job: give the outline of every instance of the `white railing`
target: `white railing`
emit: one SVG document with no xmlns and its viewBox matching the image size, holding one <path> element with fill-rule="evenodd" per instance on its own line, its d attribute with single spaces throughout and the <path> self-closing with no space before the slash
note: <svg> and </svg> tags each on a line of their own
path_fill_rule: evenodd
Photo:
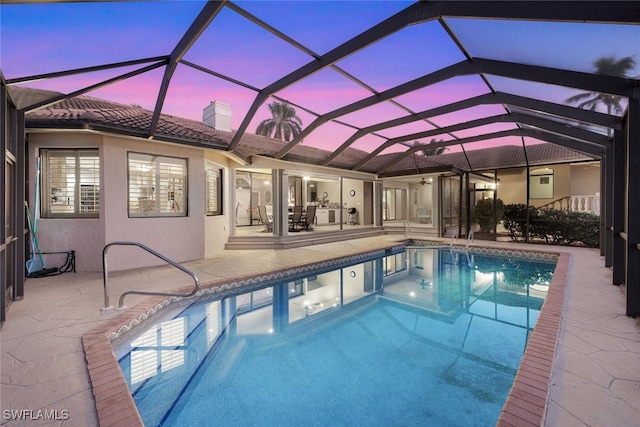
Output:
<svg viewBox="0 0 640 427">
<path fill-rule="evenodd" d="M 598 215 L 600 214 L 600 194 L 596 193 L 595 195 L 571 196 L 569 209 L 570 211 L 585 212 L 592 213 Z"/>
</svg>

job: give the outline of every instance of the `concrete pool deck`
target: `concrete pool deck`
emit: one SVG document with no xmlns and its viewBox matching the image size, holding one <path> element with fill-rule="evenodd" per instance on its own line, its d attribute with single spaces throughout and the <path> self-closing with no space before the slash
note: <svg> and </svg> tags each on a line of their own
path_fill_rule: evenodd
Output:
<svg viewBox="0 0 640 427">
<path fill-rule="evenodd" d="M 62 275 L 26 281 L 25 300 L 13 303 L 0 333 L 1 371 L 0 407 L 4 411 L 0 425 L 15 426 L 49 425 L 60 426 L 134 425 L 135 421 L 113 396 L 120 394 L 109 374 L 94 378 L 95 385 L 112 385 L 110 394 L 94 399 L 93 388 L 89 377 L 82 339 L 88 332 L 112 327 L 126 317 L 132 318 L 151 299 L 143 296 L 128 296 L 125 302 L 131 308 L 123 312 L 99 311 L 104 303 L 101 273 L 66 273 Z M 476 241 L 475 246 L 504 247 L 516 250 L 562 252 L 571 254 L 556 354 L 552 364 L 552 372 L 544 424 L 550 426 L 640 426 L 640 326 L 637 320 L 624 316 L 624 290 L 611 285 L 611 271 L 605 267 L 598 250 Z M 186 267 L 194 271 L 203 284 L 259 274 L 391 246 L 403 238 L 396 234 L 285 250 L 225 251 L 214 258 L 185 263 Z M 159 267 L 110 274 L 111 304 L 117 304 L 117 296 L 132 288 L 168 290 L 190 285 L 188 277 L 174 269 Z M 84 342 L 96 350 L 102 344 Z M 52 415 L 58 420 L 43 419 Z"/>
</svg>

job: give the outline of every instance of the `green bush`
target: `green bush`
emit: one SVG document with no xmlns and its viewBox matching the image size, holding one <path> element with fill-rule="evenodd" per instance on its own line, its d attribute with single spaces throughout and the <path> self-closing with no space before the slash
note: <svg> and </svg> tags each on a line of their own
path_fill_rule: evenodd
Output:
<svg viewBox="0 0 640 427">
<path fill-rule="evenodd" d="M 509 233 L 512 239 L 513 240 L 517 241 L 526 236 L 527 228 L 527 205 L 523 204 L 509 204 L 504 206 L 503 221 L 503 226 Z M 538 210 L 533 206 L 528 206 L 529 214 L 529 230 L 530 235 L 535 234 L 534 225 L 538 219 Z"/>
<path fill-rule="evenodd" d="M 598 247 L 600 242 L 599 237 L 600 218 L 596 215 L 582 212 L 572 212 L 549 209 L 538 209 L 529 205 L 529 237 L 543 239 L 549 244 L 571 245 L 579 243 L 589 247 Z M 513 240 L 524 238 L 526 230 L 526 214 L 527 206 L 523 204 L 511 204 L 505 206 L 503 218 L 504 227 L 508 230 Z"/>
<path fill-rule="evenodd" d="M 473 216 L 480 227 L 480 232 L 491 233 L 494 231 L 495 224 L 493 211 L 494 203 L 493 199 L 482 199 L 477 201 L 473 212 Z M 497 213 L 496 217 L 499 222 L 503 216 L 505 206 L 501 199 L 496 199 L 496 207 Z"/>
</svg>

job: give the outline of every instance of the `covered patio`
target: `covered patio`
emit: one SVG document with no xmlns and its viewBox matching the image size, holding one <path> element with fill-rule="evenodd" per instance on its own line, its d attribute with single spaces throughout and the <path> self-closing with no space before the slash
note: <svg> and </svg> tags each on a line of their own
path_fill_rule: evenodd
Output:
<svg viewBox="0 0 640 427">
<path fill-rule="evenodd" d="M 403 2 L 348 2 L 329 8 L 323 2 L 122 2 L 12 1 L 0 5 L 3 47 L 0 74 L 0 135 L 3 202 L 0 219 L 4 227 L 0 250 L 3 392 L 3 406 L 13 408 L 61 409 L 61 401 L 86 425 L 99 424 L 79 338 L 91 328 L 110 322 L 99 314 L 100 272 L 64 275 L 40 281 L 26 278 L 25 264 L 32 254 L 24 201 L 34 202 L 34 163 L 37 156 L 26 135 L 30 132 L 57 132 L 52 123 L 58 116 L 77 119 L 75 131 L 94 135 L 117 134 L 135 142 L 218 151 L 249 169 L 267 164 L 289 164 L 273 170 L 274 237 L 286 237 L 289 177 L 332 168 L 368 182 L 371 224 L 382 224 L 383 180 L 409 177 L 417 181 L 431 174 L 446 179 L 452 168 L 438 160 L 445 150 L 460 154 L 466 172 L 482 174 L 485 170 L 468 153 L 483 147 L 516 147 L 529 174 L 531 152 L 550 143 L 600 163 L 600 249 L 566 248 L 572 259 L 544 420 L 544 425 L 638 425 L 638 316 L 640 312 L 640 70 L 640 1 L 547 2 L 433 1 Z M 287 139 L 267 134 L 272 143 L 257 144 L 254 132 L 275 102 L 293 107 L 304 125 Z M 230 124 L 203 139 L 180 128 L 180 119 L 201 120 L 202 107 L 219 100 L 234 106 Z M 57 107 L 84 95 L 114 101 L 140 110 L 139 120 L 89 113 L 76 118 L 74 109 Z M 402 224 L 389 236 L 382 235 L 296 250 L 312 261 L 340 251 L 361 251 L 363 245 L 383 245 L 412 231 Z M 260 271 L 302 260 L 283 251 L 246 252 L 242 259 Z M 225 277 L 239 277 L 241 268 L 227 269 L 229 251 L 221 250 L 218 256 L 193 262 L 196 268 L 218 268 Z M 235 205 L 237 195 L 225 194 L 224 229 L 236 225 L 228 208 Z M 122 276 L 121 291 L 144 275 L 145 270 Z M 150 288 L 170 287 L 154 269 Z M 341 191 L 338 209 L 360 192 Z M 44 90 L 41 97 L 21 96 L 24 87 Z M 60 363 L 60 376 L 49 368 Z M 236 169 L 226 177 L 235 184 Z M 416 228 L 431 228 L 419 219 Z M 529 185 L 523 199 L 530 201 Z"/>
</svg>

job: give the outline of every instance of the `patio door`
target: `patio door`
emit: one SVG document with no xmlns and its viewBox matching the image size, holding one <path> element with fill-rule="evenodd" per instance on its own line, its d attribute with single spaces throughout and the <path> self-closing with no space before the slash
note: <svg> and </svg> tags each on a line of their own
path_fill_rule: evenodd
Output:
<svg viewBox="0 0 640 427">
<path fill-rule="evenodd" d="M 407 191 L 406 189 L 390 188 L 384 188 L 383 207 L 383 221 L 402 220 L 406 219 L 406 197 Z"/>
<path fill-rule="evenodd" d="M 241 226 L 246 226 L 251 225 L 251 193 L 250 189 L 246 188 L 237 188 L 236 191 L 236 225 Z"/>
<path fill-rule="evenodd" d="M 496 227 L 502 216 L 503 211 L 502 202 L 496 198 L 496 192 L 497 186 L 494 176 L 467 174 L 468 178 L 468 185 L 469 226 L 474 232 L 475 237 L 484 239 L 495 240 L 496 236 Z"/>
<path fill-rule="evenodd" d="M 461 229 L 463 214 L 463 207 L 461 202 L 462 186 L 463 181 L 460 176 L 439 176 L 440 192 L 440 236 L 450 237 L 455 230 L 460 236 L 463 231 Z"/>
<path fill-rule="evenodd" d="M 16 205 L 15 200 L 15 191 L 14 178 L 15 164 L 8 157 L 5 164 L 5 175 L 4 179 L 5 187 L 4 214 L 4 241 L 2 243 L 3 249 L 0 253 L 0 271 L 2 275 L 4 285 L 3 294 L 2 314 L 1 317 L 4 321 L 6 311 L 16 294 L 15 290 L 16 284 L 16 274 L 15 274 L 17 238 L 13 210 Z"/>
</svg>

